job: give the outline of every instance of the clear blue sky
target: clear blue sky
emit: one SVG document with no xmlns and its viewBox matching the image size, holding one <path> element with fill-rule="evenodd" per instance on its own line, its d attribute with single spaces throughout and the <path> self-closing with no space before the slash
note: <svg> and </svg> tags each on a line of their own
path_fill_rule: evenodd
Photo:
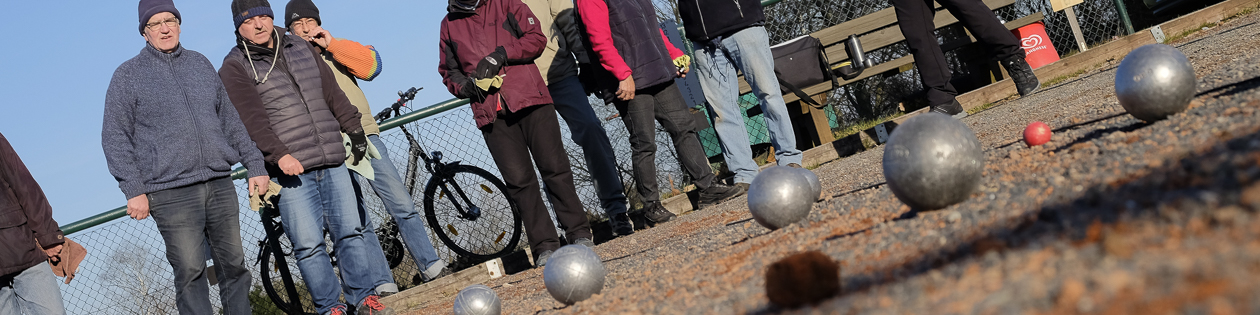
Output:
<svg viewBox="0 0 1260 315">
<path fill-rule="evenodd" d="M 113 72 L 118 65 L 137 54 L 146 45 L 138 30 L 137 1 L 72 1 L 2 1 L 0 11 L 8 13 L 0 22 L 8 49 L 0 50 L 0 68 L 5 72 L 0 78 L 0 132 L 7 137 L 46 193 L 54 209 L 54 218 L 63 225 L 124 205 L 124 197 L 107 168 L 100 143 L 100 136 L 105 92 Z M 438 26 L 445 13 L 446 1 L 342 1 L 316 0 L 324 26 L 333 35 L 376 47 L 383 57 L 383 73 L 373 81 L 361 83 L 375 112 L 385 108 L 397 98 L 396 92 L 411 86 L 426 87 L 417 95 L 415 107 L 453 98 L 442 85 L 436 70 Z M 181 41 L 185 48 L 200 51 L 218 68 L 235 39 L 228 0 L 208 1 L 174 0 L 183 17 Z M 283 14 L 286 1 L 271 1 L 272 7 L 277 15 Z"/>
</svg>

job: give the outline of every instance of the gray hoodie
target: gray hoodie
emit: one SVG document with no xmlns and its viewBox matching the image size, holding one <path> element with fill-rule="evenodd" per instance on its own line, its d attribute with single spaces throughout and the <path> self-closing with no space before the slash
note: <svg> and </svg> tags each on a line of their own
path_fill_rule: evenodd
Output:
<svg viewBox="0 0 1260 315">
<path fill-rule="evenodd" d="M 234 164 L 243 163 L 251 177 L 267 175 L 261 153 L 250 138 L 217 73 L 206 57 L 197 52 L 179 47 L 173 53 L 163 53 L 148 45 L 138 54 L 117 68 L 107 90 L 102 135 L 102 144 L 109 168 L 127 199 L 143 194 L 192 184 L 230 175 Z"/>
</svg>

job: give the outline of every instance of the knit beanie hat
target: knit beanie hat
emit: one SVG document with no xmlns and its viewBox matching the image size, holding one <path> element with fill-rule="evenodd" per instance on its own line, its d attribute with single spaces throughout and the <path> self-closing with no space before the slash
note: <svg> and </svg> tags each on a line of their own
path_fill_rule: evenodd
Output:
<svg viewBox="0 0 1260 315">
<path fill-rule="evenodd" d="M 319 16 L 319 10 L 311 0 L 292 0 L 286 5 L 285 12 L 285 22 L 284 27 L 290 27 L 294 21 L 304 18 L 312 18 L 322 25 L 322 21 Z"/>
<path fill-rule="evenodd" d="M 265 15 L 275 17 L 268 1 L 266 0 L 233 0 L 231 4 L 234 20 L 234 26 L 239 29 L 239 28 L 244 21 L 255 16 Z"/>
<path fill-rule="evenodd" d="M 175 7 L 172 0 L 141 0 L 138 5 L 139 21 L 139 33 L 144 34 L 145 26 L 152 17 L 157 14 L 163 12 L 170 12 L 178 19 L 182 20 L 179 12 Z"/>
</svg>

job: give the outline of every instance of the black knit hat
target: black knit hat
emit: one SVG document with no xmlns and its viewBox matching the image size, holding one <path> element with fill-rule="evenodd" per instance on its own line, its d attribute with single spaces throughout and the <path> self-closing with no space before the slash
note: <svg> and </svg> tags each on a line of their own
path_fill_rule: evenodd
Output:
<svg viewBox="0 0 1260 315">
<path fill-rule="evenodd" d="M 157 14 L 163 12 L 170 12 L 178 19 L 182 20 L 179 12 L 175 7 L 172 0 L 141 0 L 138 5 L 139 21 L 139 33 L 144 34 L 145 26 L 152 17 Z"/>
<path fill-rule="evenodd" d="M 268 1 L 266 0 L 233 0 L 231 4 L 234 20 L 234 27 L 239 28 L 244 21 L 255 16 L 265 15 L 275 17 Z"/>
<path fill-rule="evenodd" d="M 294 21 L 296 21 L 302 18 L 312 18 L 317 21 L 318 24 L 323 25 L 319 15 L 319 10 L 311 0 L 292 0 L 286 5 L 285 12 L 285 27 L 290 27 Z"/>
</svg>

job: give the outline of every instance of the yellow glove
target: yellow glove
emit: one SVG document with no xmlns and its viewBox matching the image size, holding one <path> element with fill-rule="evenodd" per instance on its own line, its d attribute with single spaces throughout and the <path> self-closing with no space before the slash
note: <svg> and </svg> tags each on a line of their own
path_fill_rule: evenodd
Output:
<svg viewBox="0 0 1260 315">
<path fill-rule="evenodd" d="M 484 91 L 488 91 L 492 88 L 498 88 L 502 86 L 503 80 L 503 75 L 499 75 L 494 77 L 483 79 L 476 80 L 475 83 L 478 87 Z"/>
<path fill-rule="evenodd" d="M 691 57 L 685 54 L 681 56 L 674 59 L 673 63 L 679 70 L 681 72 L 688 69 L 691 62 Z"/>
</svg>

